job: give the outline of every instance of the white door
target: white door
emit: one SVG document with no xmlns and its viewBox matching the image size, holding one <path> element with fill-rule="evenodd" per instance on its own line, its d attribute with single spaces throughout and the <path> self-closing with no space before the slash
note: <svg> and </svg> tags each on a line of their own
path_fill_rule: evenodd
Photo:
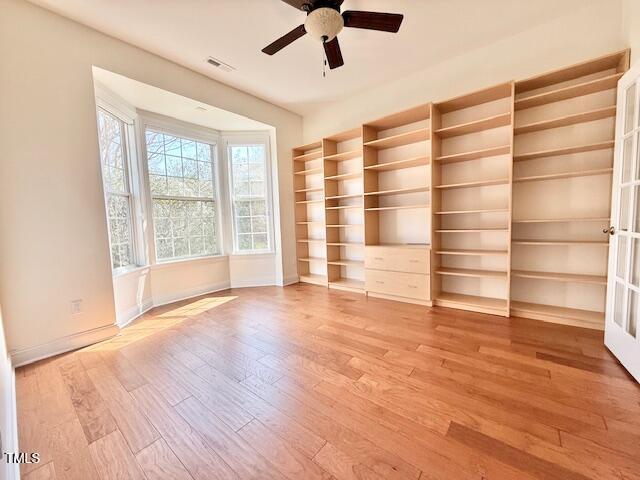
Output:
<svg viewBox="0 0 640 480">
<path fill-rule="evenodd" d="M 609 257 L 606 313 L 605 328 L 605 344 L 632 375 L 640 382 L 640 336 L 638 332 L 640 300 L 640 158 L 639 154 L 640 134 L 640 63 L 638 63 L 620 79 L 618 91 L 614 170 L 612 193 L 611 237 Z"/>
</svg>

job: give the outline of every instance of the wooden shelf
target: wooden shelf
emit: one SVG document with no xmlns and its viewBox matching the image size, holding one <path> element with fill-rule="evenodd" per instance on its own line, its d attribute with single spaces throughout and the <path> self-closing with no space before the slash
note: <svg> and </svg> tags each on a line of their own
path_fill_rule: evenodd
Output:
<svg viewBox="0 0 640 480">
<path fill-rule="evenodd" d="M 435 298 L 435 305 L 452 308 L 475 311 L 492 314 L 503 315 L 507 314 L 508 303 L 506 299 L 502 299 L 469 295 L 447 292 L 439 292 Z"/>
<path fill-rule="evenodd" d="M 487 180 L 468 182 L 453 184 L 439 185 L 434 188 L 441 189 L 453 189 L 466 188 L 483 187 L 490 186 L 505 185 L 509 183 L 509 178 L 503 178 L 501 179 Z"/>
<path fill-rule="evenodd" d="M 358 193 L 356 194 L 349 194 L 326 197 L 324 198 L 327 200 L 336 200 L 347 199 L 356 198 L 360 198 L 364 195 L 362 193 Z"/>
<path fill-rule="evenodd" d="M 295 193 L 307 193 L 320 192 L 324 191 L 324 188 L 322 187 L 312 187 L 314 188 L 309 188 L 297 190 L 295 190 Z"/>
<path fill-rule="evenodd" d="M 326 225 L 326 228 L 348 228 L 359 227 L 363 227 L 363 224 L 334 224 L 332 225 Z"/>
<path fill-rule="evenodd" d="M 297 201 L 294 203 L 299 204 L 307 204 L 320 203 L 324 203 L 324 199 L 318 199 L 316 200 L 311 200 Z"/>
<path fill-rule="evenodd" d="M 565 82 L 604 71 L 614 69 L 618 70 L 628 53 L 628 49 L 618 52 L 580 63 L 530 78 L 516 82 L 516 93 L 522 93 L 555 84 Z"/>
<path fill-rule="evenodd" d="M 548 150 L 514 155 L 513 161 L 525 161 L 540 158 L 568 155 L 573 154 L 614 148 L 615 142 L 613 140 L 597 143 L 578 146 L 557 148 Z"/>
<path fill-rule="evenodd" d="M 307 274 L 305 275 L 300 275 L 300 282 L 313 284 L 318 285 L 327 286 L 328 282 L 327 281 L 327 277 L 323 275 L 315 274 Z"/>
<path fill-rule="evenodd" d="M 591 311 L 579 309 L 532 303 L 517 301 L 511 301 L 511 315 L 517 317 L 532 318 L 549 322 L 567 324 L 589 328 L 604 329 L 604 312 Z"/>
<path fill-rule="evenodd" d="M 458 110 L 469 108 L 490 102 L 505 98 L 510 97 L 512 93 L 512 87 L 511 82 L 507 82 L 455 97 L 442 102 L 438 102 L 435 106 L 441 114 L 447 113 Z"/>
<path fill-rule="evenodd" d="M 520 239 L 512 240 L 512 244 L 523 245 L 555 246 L 607 246 L 609 245 L 608 241 L 582 241 L 576 240 L 572 241 L 566 240 L 534 240 Z"/>
<path fill-rule="evenodd" d="M 326 258 L 320 257 L 309 257 L 307 258 L 298 258 L 298 261 L 301 262 L 326 262 Z"/>
<path fill-rule="evenodd" d="M 346 131 L 344 131 L 326 138 L 324 139 L 332 142 L 341 143 L 349 140 L 353 140 L 361 137 L 362 133 L 362 127 L 356 127 Z"/>
<path fill-rule="evenodd" d="M 327 264 L 331 265 L 335 265 L 349 267 L 356 267 L 363 268 L 364 266 L 364 261 L 358 261 L 345 259 L 341 259 L 339 260 L 332 260 L 327 262 Z"/>
<path fill-rule="evenodd" d="M 514 135 L 518 135 L 540 131 L 594 121 L 616 116 L 616 109 L 615 105 L 610 107 L 607 107 L 560 117 L 553 119 L 533 123 L 514 128 Z"/>
<path fill-rule="evenodd" d="M 362 156 L 362 152 L 360 148 L 356 150 L 339 153 L 323 157 L 325 161 L 333 161 L 337 162 L 351 160 Z"/>
<path fill-rule="evenodd" d="M 518 183 L 540 181 L 574 178 L 601 175 L 609 175 L 613 173 L 613 168 L 605 168 L 603 169 L 598 169 L 577 171 L 543 175 L 531 176 L 518 178 L 514 178 L 513 182 Z"/>
<path fill-rule="evenodd" d="M 507 229 L 495 228 L 497 229 L 444 229 L 436 230 L 436 233 L 507 233 L 510 231 Z"/>
<path fill-rule="evenodd" d="M 386 171 L 402 169 L 429 165 L 430 161 L 429 157 L 423 156 L 425 157 L 418 157 L 402 160 L 395 161 L 374 165 L 364 167 L 366 170 L 381 171 Z"/>
<path fill-rule="evenodd" d="M 436 254 L 441 255 L 448 255 L 471 256 L 486 256 L 505 255 L 509 252 L 506 250 L 482 250 L 460 249 L 442 249 L 435 252 Z"/>
<path fill-rule="evenodd" d="M 454 268 L 438 267 L 435 272 L 440 275 L 460 276 L 469 277 L 477 277 L 484 278 L 482 277 L 497 278 L 507 278 L 507 272 L 499 271 L 488 270 L 468 269 Z"/>
<path fill-rule="evenodd" d="M 325 240 L 323 239 L 298 239 L 297 242 L 300 243 L 325 243 Z"/>
<path fill-rule="evenodd" d="M 607 217 L 588 217 L 586 218 L 573 218 L 551 219 L 528 219 L 512 220 L 512 223 L 516 224 L 545 223 L 560 223 L 583 222 L 604 222 L 608 223 L 611 219 Z"/>
<path fill-rule="evenodd" d="M 363 242 L 358 243 L 354 242 L 333 242 L 331 243 L 327 243 L 327 246 L 338 247 L 358 247 L 365 246 Z"/>
<path fill-rule="evenodd" d="M 462 162 L 495 156 L 509 154 L 511 150 L 510 144 L 501 146 L 466 152 L 441 156 L 436 158 L 436 162 L 443 163 L 455 163 Z"/>
<path fill-rule="evenodd" d="M 413 209 L 428 208 L 432 207 L 428 204 L 418 204 L 414 205 L 393 206 L 383 207 L 366 208 L 365 211 L 387 211 L 396 210 Z"/>
<path fill-rule="evenodd" d="M 427 192 L 430 190 L 430 186 L 422 186 L 420 187 L 416 187 L 406 188 L 387 190 L 372 192 L 365 192 L 364 195 L 367 196 L 384 196 L 405 194 Z"/>
<path fill-rule="evenodd" d="M 506 126 L 511 124 L 511 113 L 505 113 L 462 124 L 438 129 L 433 132 L 443 138 L 447 138 L 474 133 L 495 128 Z"/>
<path fill-rule="evenodd" d="M 445 211 L 435 212 L 436 215 L 448 215 L 471 214 L 494 213 L 507 213 L 510 211 L 507 209 L 481 209 L 477 210 L 471 210 L 449 211 Z"/>
<path fill-rule="evenodd" d="M 589 275 L 549 272 L 514 270 L 511 271 L 513 277 L 536 279 L 575 283 L 582 283 L 591 284 L 606 285 L 607 281 L 606 276 Z"/>
<path fill-rule="evenodd" d="M 298 175 L 298 176 L 302 175 L 306 176 L 307 175 L 321 174 L 324 170 L 321 168 L 313 168 L 315 169 L 311 169 L 294 172 L 294 175 Z"/>
<path fill-rule="evenodd" d="M 311 221 L 309 222 L 296 222 L 296 225 L 324 225 L 324 222 Z"/>
<path fill-rule="evenodd" d="M 392 148 L 396 147 L 429 140 L 430 136 L 430 130 L 426 128 L 399 134 L 384 138 L 363 143 L 366 146 L 378 150 Z"/>
<path fill-rule="evenodd" d="M 314 160 L 322 158 L 322 150 L 318 150 L 312 152 L 297 156 L 293 158 L 294 161 L 298 161 L 303 162 Z"/>
<path fill-rule="evenodd" d="M 326 210 L 338 210 L 357 209 L 363 209 L 363 205 L 347 205 L 345 206 L 340 206 L 330 207 L 326 207 Z"/>
<path fill-rule="evenodd" d="M 349 291 L 362 291 L 365 289 L 365 285 L 363 281 L 353 279 L 345 278 L 340 278 L 340 279 L 329 282 L 329 287 L 332 288 Z"/>
<path fill-rule="evenodd" d="M 325 177 L 325 180 L 328 180 L 339 181 L 357 178 L 361 178 L 362 176 L 362 171 L 357 171 L 359 172 L 353 172 L 341 174 L 333 176 Z"/>
<path fill-rule="evenodd" d="M 322 148 L 322 141 L 317 141 L 302 146 L 296 147 L 292 150 L 299 152 L 309 152 L 313 150 L 317 150 Z"/>
<path fill-rule="evenodd" d="M 617 82 L 624 73 L 618 73 L 608 76 L 547 92 L 546 92 L 515 100 L 515 110 L 520 110 L 534 107 L 591 94 L 610 89 L 617 88 Z"/>
<path fill-rule="evenodd" d="M 409 124 L 427 120 L 430 118 L 430 104 L 424 104 L 406 110 L 389 115 L 366 124 L 366 126 L 374 128 L 380 131 L 394 128 Z"/>
</svg>

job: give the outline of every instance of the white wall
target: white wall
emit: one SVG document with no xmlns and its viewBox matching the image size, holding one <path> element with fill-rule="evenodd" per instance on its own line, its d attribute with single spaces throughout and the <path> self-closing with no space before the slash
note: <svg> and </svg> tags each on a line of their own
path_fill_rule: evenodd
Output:
<svg viewBox="0 0 640 480">
<path fill-rule="evenodd" d="M 421 71 L 354 96 L 347 101 L 339 103 L 328 103 L 304 118 L 304 143 L 348 129 L 382 116 L 431 101 L 443 100 L 507 81 L 521 79 L 594 57 L 627 48 L 628 41 L 622 30 L 622 4 L 620 0 L 611 0 L 607 6 L 599 5 L 584 8 L 548 23 L 540 25 L 490 45 L 473 50 Z M 635 9 L 639 9 L 640 0 L 625 0 L 632 2 Z M 636 13 L 635 23 L 639 22 L 640 15 Z M 418 48 L 431 48 L 428 44 Z"/>
<path fill-rule="evenodd" d="M 281 209 L 281 230 L 284 278 L 295 274 L 295 256 L 290 149 L 301 142 L 301 118 L 294 114 L 120 41 L 21 0 L 0 0 L 0 90 L 3 99 L 0 114 L 0 143 L 3 147 L 0 169 L 0 190 L 7 201 L 0 202 L 0 259 L 1 301 L 4 309 L 8 347 L 26 358 L 37 352 L 54 348 L 86 331 L 112 333 L 108 327 L 116 320 L 98 151 L 92 71 L 94 65 L 151 85 L 273 125 L 276 129 L 279 166 L 277 174 Z M 83 314 L 71 316 L 70 300 L 83 298 Z"/>
<path fill-rule="evenodd" d="M 631 48 L 631 63 L 633 64 L 639 60 L 640 60 L 640 0 L 624 0 L 622 14 L 623 27 L 628 43 Z"/>
<path fill-rule="evenodd" d="M 2 310 L 0 306 L 0 443 L 2 446 L 0 453 L 17 451 L 15 396 L 14 371 L 6 348 Z M 16 465 L 7 463 L 1 458 L 0 467 L 0 480 L 5 480 L 18 478 Z"/>
</svg>

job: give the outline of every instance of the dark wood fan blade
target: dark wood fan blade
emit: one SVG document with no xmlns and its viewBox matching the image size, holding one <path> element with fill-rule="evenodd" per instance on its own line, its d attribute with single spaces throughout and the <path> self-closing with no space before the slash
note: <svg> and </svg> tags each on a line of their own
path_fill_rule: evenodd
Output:
<svg viewBox="0 0 640 480">
<path fill-rule="evenodd" d="M 356 11 L 344 11 L 343 16 L 346 28 L 347 27 L 366 29 L 390 32 L 394 33 L 398 33 L 404 17 L 400 14 L 380 13 L 376 12 Z"/>
<path fill-rule="evenodd" d="M 304 25 L 300 25 L 293 30 L 266 47 L 261 51 L 269 55 L 273 55 L 296 40 L 305 35 L 306 31 Z"/>
<path fill-rule="evenodd" d="M 329 42 L 324 42 L 324 47 L 326 55 L 329 65 L 330 69 L 334 69 L 344 65 L 344 61 L 342 55 L 338 39 L 336 36 L 334 39 Z"/>
<path fill-rule="evenodd" d="M 284 2 L 290 5 L 299 10 L 305 10 L 302 8 L 306 5 L 311 5 L 313 4 L 313 0 L 281 0 Z"/>
</svg>

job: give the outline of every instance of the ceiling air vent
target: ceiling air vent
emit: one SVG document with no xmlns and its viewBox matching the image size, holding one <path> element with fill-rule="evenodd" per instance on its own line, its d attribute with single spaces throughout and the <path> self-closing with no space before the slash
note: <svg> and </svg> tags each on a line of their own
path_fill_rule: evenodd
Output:
<svg viewBox="0 0 640 480">
<path fill-rule="evenodd" d="M 207 63 L 217 68 L 219 68 L 225 71 L 230 72 L 235 70 L 235 68 L 226 63 L 212 57 L 208 57 L 206 60 Z"/>
</svg>

